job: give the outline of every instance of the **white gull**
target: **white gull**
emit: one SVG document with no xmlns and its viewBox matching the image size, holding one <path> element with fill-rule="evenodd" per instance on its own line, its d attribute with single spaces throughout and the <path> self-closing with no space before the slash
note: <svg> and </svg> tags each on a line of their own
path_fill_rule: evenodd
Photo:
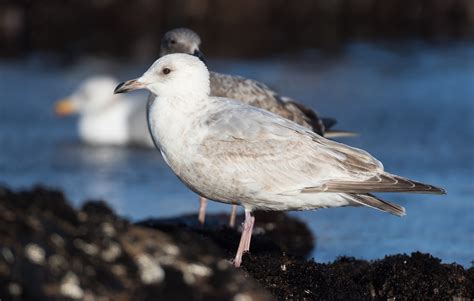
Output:
<svg viewBox="0 0 474 301">
<path fill-rule="evenodd" d="M 154 147 L 153 143 L 148 130 L 146 120 L 146 110 L 145 101 L 139 101 L 136 97 L 124 95 L 114 95 L 110 92 L 116 87 L 119 82 L 111 76 L 93 76 L 88 78 L 80 84 L 76 90 L 68 97 L 56 103 L 55 110 L 57 115 L 64 116 L 75 114 L 79 115 L 78 125 L 77 126 L 79 135 L 82 141 L 88 144 L 97 145 L 134 145 L 144 147 Z"/>
<path fill-rule="evenodd" d="M 210 96 L 209 73 L 205 65 L 198 58 L 184 54 L 171 54 L 158 59 L 141 77 L 122 83 L 115 90 L 115 94 L 143 88 L 151 91 L 147 112 L 149 128 L 156 146 L 161 152 L 167 163 L 182 182 L 193 191 L 211 200 L 244 206 L 245 220 L 240 242 L 234 262 L 236 267 L 240 266 L 243 253 L 249 250 L 254 218 L 251 213 L 255 210 L 309 210 L 345 206 L 366 206 L 400 216 L 405 215 L 405 208 L 380 199 L 371 192 L 409 192 L 445 194 L 443 189 L 417 182 L 385 172 L 382 164 L 365 151 L 329 140 L 293 122 L 267 111 L 232 100 Z"/>
</svg>

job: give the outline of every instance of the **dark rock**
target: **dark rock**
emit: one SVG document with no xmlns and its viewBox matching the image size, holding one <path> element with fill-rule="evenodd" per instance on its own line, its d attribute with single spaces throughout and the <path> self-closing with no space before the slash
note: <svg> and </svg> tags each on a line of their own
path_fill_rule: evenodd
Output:
<svg viewBox="0 0 474 301">
<path fill-rule="evenodd" d="M 142 58 L 155 59 L 159 52 L 160 38 L 167 30 L 178 27 L 189 27 L 197 31 L 202 36 L 206 55 L 231 56 L 266 56 L 271 53 L 314 48 L 326 49 L 330 53 L 343 48 L 344 44 L 355 39 L 370 40 L 391 39 L 397 42 L 402 38 L 422 38 L 428 41 L 447 41 L 458 38 L 472 39 L 474 32 L 472 24 L 474 17 L 472 0 L 439 1 L 415 0 L 410 1 L 388 0 L 347 0 L 331 1 L 323 0 L 303 1 L 245 0 L 230 2 L 211 0 L 175 1 L 171 0 L 153 1 L 129 1 L 125 0 L 103 1 L 60 1 L 54 0 L 32 1 L 19 1 L 8 0 L 0 2 L 0 30 L 0 55 L 16 55 L 31 51 L 48 51 L 72 57 L 88 54 Z"/>
<path fill-rule="evenodd" d="M 134 225 L 118 216 L 103 202 L 88 202 L 79 211 L 70 207 L 60 192 L 39 187 L 28 191 L 13 192 L 0 186 L 0 300 L 67 300 L 71 299 L 112 300 L 272 300 L 270 293 L 278 300 L 468 300 L 474 298 L 474 268 L 466 269 L 456 264 L 445 264 L 430 255 L 417 252 L 407 255 L 392 255 L 376 261 L 368 261 L 342 257 L 332 263 L 322 264 L 304 258 L 312 247 L 312 236 L 304 224 L 282 213 L 257 213 L 257 225 L 250 253 L 244 255 L 242 269 L 234 269 L 229 262 L 237 247 L 240 234 L 236 230 L 226 227 L 227 215 L 208 216 L 206 227 L 197 226 L 197 216 L 186 216 L 173 219 L 151 220 Z"/>
<path fill-rule="evenodd" d="M 311 241 L 312 237 L 306 226 L 301 222 L 282 213 L 256 212 L 256 232 L 252 240 L 251 252 L 244 255 L 242 268 L 279 300 L 386 300 L 394 298 L 396 300 L 451 300 L 456 297 L 463 298 L 472 298 L 474 294 L 474 268 L 467 270 L 456 264 L 442 264 L 440 260 L 429 255 L 416 252 L 409 255 L 395 255 L 371 262 L 343 256 L 331 264 L 323 264 L 304 259 L 311 249 L 294 247 L 299 245 L 301 241 Z M 196 214 L 172 219 L 144 221 L 139 224 L 172 234 L 182 231 L 188 234 L 196 233 L 213 242 L 221 248 L 225 257 L 232 258 L 237 248 L 240 235 L 236 230 L 226 227 L 228 215 L 207 216 L 206 226 L 202 227 L 198 224 Z M 267 227 L 270 231 L 264 232 Z M 274 224 L 268 227 L 268 223 Z"/>
<path fill-rule="evenodd" d="M 119 217 L 103 202 L 87 203 L 78 211 L 69 206 L 60 192 L 39 187 L 29 191 L 13 192 L 5 188 L 0 188 L 0 300 L 67 300 L 71 299 L 106 300 L 231 300 L 239 295 L 244 299 L 246 295 L 254 300 L 271 300 L 270 295 L 240 270 L 234 269 L 227 260 L 221 258 L 219 249 L 213 244 L 192 233 L 174 237 L 159 231 L 131 225 L 125 220 Z"/>
<path fill-rule="evenodd" d="M 277 257 L 271 256 L 256 256 L 252 254 L 246 254 L 243 259 L 243 268 L 262 285 L 269 290 L 280 300 L 425 300 L 471 300 L 474 295 L 473 267 L 466 271 L 462 266 L 455 264 L 442 264 L 440 260 L 429 255 L 416 252 L 409 255 L 393 255 L 371 262 L 346 257 L 342 257 L 330 264 L 322 264 L 284 256 Z"/>
</svg>

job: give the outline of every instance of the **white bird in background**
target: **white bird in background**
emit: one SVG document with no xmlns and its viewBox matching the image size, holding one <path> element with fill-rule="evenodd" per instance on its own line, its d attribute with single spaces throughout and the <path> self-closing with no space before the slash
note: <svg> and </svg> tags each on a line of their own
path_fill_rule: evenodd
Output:
<svg viewBox="0 0 474 301">
<path fill-rule="evenodd" d="M 79 86 L 70 96 L 56 103 L 55 110 L 58 116 L 65 116 L 73 114 L 79 114 L 78 131 L 79 135 L 82 141 L 89 144 L 96 145 L 134 145 L 144 147 L 154 147 L 153 143 L 148 130 L 146 120 L 146 109 L 145 100 L 138 101 L 137 97 L 121 95 L 115 95 L 111 93 L 119 82 L 113 78 L 108 76 L 93 76 L 82 82 Z"/>
<path fill-rule="evenodd" d="M 344 137 L 355 136 L 355 132 L 329 130 L 336 124 L 336 120 L 332 118 L 321 118 L 318 113 L 295 100 L 281 95 L 264 84 L 255 80 L 250 79 L 239 76 L 225 74 L 214 72 L 210 72 L 210 95 L 238 100 L 246 104 L 261 108 L 272 112 L 297 123 L 325 137 Z M 200 48 L 201 40 L 198 34 L 191 30 L 186 28 L 178 28 L 166 32 L 161 41 L 161 56 L 174 53 L 184 53 L 196 56 L 204 61 L 204 56 Z M 200 196 L 200 205 L 198 218 L 201 223 L 204 223 L 207 200 Z M 237 206 L 233 205 L 229 225 L 234 227 Z"/>
<path fill-rule="evenodd" d="M 166 162 L 185 185 L 200 195 L 212 200 L 241 205 L 245 210 L 245 219 L 241 238 L 234 262 L 235 267 L 240 267 L 243 253 L 249 250 L 254 220 L 252 213 L 255 209 L 284 211 L 289 210 L 308 210 L 345 206 L 367 206 L 399 216 L 405 215 L 405 208 L 380 199 L 371 192 L 409 192 L 445 194 L 443 189 L 410 180 L 385 172 L 382 164 L 365 151 L 326 139 L 310 130 L 270 112 L 232 100 L 210 96 L 209 72 L 204 64 L 198 58 L 184 54 L 171 54 L 158 59 L 141 77 L 123 83 L 116 87 L 115 94 L 143 88 L 151 92 L 148 103 L 147 116 L 150 131 L 156 146 L 161 152 Z"/>
</svg>

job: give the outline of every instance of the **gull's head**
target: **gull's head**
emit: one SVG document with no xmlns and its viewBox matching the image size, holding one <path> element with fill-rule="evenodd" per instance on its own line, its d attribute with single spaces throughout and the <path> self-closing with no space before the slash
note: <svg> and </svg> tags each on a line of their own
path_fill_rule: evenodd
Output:
<svg viewBox="0 0 474 301">
<path fill-rule="evenodd" d="M 172 97 L 181 96 L 185 97 L 200 96 L 208 96 L 210 92 L 209 73 L 207 68 L 203 62 L 194 56 L 186 54 L 171 54 L 162 57 L 153 63 L 153 64 L 141 77 L 121 83 L 115 88 L 114 93 L 123 93 L 139 89 L 146 89 L 158 96 Z"/>
<path fill-rule="evenodd" d="M 161 41 L 161 48 L 160 55 L 163 56 L 170 54 L 177 53 L 184 53 L 188 54 L 193 55 L 204 61 L 204 56 L 200 49 L 201 40 L 197 33 L 189 29 L 185 28 L 178 28 L 166 32 Z"/>
<path fill-rule="evenodd" d="M 56 115 L 65 116 L 73 114 L 81 114 L 96 113 L 112 105 L 117 97 L 110 92 L 117 85 L 118 81 L 111 77 L 107 76 L 93 76 L 82 82 L 79 86 L 72 94 L 56 103 L 55 108 Z"/>
</svg>

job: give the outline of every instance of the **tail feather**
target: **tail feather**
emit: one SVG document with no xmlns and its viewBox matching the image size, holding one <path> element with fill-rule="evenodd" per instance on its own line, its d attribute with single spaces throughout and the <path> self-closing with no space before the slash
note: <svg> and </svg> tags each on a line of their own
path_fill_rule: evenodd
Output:
<svg viewBox="0 0 474 301">
<path fill-rule="evenodd" d="M 365 206 L 382 211 L 387 212 L 400 217 L 406 215 L 405 208 L 396 204 L 380 199 L 373 195 L 369 194 L 349 194 L 351 200 L 356 203 Z"/>
<path fill-rule="evenodd" d="M 359 133 L 349 131 L 335 130 L 329 130 L 324 133 L 324 137 L 329 138 L 354 137 L 360 136 L 359 135 Z"/>
<path fill-rule="evenodd" d="M 306 106 L 287 97 L 281 97 L 281 99 L 285 105 L 288 110 L 295 111 L 290 108 L 295 108 L 304 115 L 306 120 L 311 126 L 313 131 L 321 135 L 322 133 L 326 138 L 347 137 L 354 137 L 359 135 L 358 133 L 347 131 L 329 130 L 337 123 L 336 119 L 328 117 L 320 117 L 318 113 Z"/>
</svg>

